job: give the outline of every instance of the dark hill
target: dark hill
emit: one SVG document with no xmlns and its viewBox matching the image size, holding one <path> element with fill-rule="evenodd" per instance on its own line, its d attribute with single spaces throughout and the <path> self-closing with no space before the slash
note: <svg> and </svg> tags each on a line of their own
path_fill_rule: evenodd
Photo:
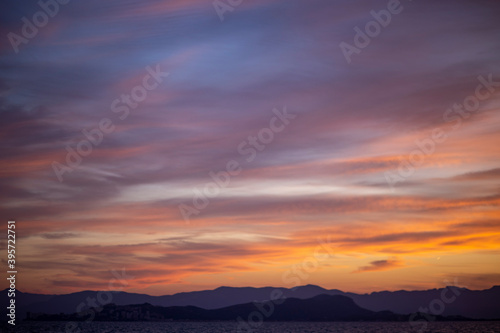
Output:
<svg viewBox="0 0 500 333">
<path fill-rule="evenodd" d="M 407 316 L 397 315 L 390 312 L 375 312 L 361 308 L 349 297 L 337 295 L 321 295 L 308 299 L 283 299 L 273 302 L 247 303 L 214 310 L 208 310 L 192 306 L 185 306 L 163 307 L 147 304 L 119 306 L 114 304 L 107 305 L 101 309 L 95 309 L 96 316 L 94 320 L 101 321 L 225 321 L 235 321 L 239 318 L 245 320 L 253 313 L 259 313 L 262 318 L 269 321 L 378 321 L 407 320 Z M 56 315 L 42 314 L 34 315 L 29 319 L 48 321 L 80 321 L 89 319 L 90 314 L 80 315 L 75 313 L 70 315 L 60 314 Z"/>
</svg>

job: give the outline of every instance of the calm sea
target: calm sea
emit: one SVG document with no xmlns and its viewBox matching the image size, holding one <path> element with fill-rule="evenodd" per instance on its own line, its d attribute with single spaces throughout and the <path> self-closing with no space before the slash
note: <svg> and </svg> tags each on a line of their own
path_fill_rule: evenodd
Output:
<svg viewBox="0 0 500 333">
<path fill-rule="evenodd" d="M 414 332 L 427 333 L 500 333 L 500 322 L 454 322 L 428 323 L 425 329 L 419 330 L 422 326 L 416 326 L 412 328 L 408 322 L 402 323 L 316 323 L 287 322 L 289 323 L 264 323 L 254 330 L 255 333 L 406 333 Z M 134 332 L 149 333 L 234 333 L 238 332 L 236 323 L 225 322 L 209 323 L 183 323 L 127 322 L 96 322 L 80 324 L 80 333 L 130 333 Z M 65 323 L 36 322 L 18 324 L 12 332 L 48 333 L 50 332 L 65 333 Z"/>
</svg>

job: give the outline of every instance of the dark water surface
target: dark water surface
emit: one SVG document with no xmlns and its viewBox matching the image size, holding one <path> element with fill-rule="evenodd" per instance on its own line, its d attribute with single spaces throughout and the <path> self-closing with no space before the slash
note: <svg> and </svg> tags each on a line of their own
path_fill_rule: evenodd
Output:
<svg viewBox="0 0 500 333">
<path fill-rule="evenodd" d="M 409 322 L 391 323 L 354 323 L 350 322 L 318 323 L 288 322 L 284 323 L 265 323 L 253 329 L 254 333 L 406 333 L 480 333 L 500 333 L 500 322 L 442 322 L 428 323 L 424 328 L 421 323 L 415 323 L 412 327 Z M 66 331 L 66 323 L 60 322 L 27 322 L 16 325 L 15 329 L 8 328 L 7 332 L 15 332 L 46 333 L 50 332 L 65 333 L 76 332 L 87 333 L 161 333 L 165 332 L 178 333 L 234 333 L 238 332 L 238 325 L 234 322 L 187 323 L 149 322 L 105 322 L 83 323 L 79 324 L 77 329 L 70 331 Z M 247 332 L 245 329 L 239 332 Z"/>
</svg>

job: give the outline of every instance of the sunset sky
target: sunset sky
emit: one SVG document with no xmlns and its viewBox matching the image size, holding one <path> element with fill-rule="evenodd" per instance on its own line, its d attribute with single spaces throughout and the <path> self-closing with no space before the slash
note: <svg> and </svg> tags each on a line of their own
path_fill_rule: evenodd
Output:
<svg viewBox="0 0 500 333">
<path fill-rule="evenodd" d="M 107 289 L 115 271 L 125 270 L 129 276 L 126 291 L 158 295 L 228 286 L 257 286 L 294 287 L 290 280 L 353 292 L 439 288 L 454 280 L 471 289 L 486 289 L 500 284 L 500 7 L 499 1 L 402 1 L 392 15 L 389 9 L 391 1 L 313 0 L 245 0 L 236 6 L 215 4 L 210 0 L 102 0 L 72 1 L 51 8 L 52 15 L 29 37 L 22 36 L 25 23 L 44 19 L 36 0 L 4 2 L 0 15 L 0 199 L 2 268 L 6 266 L 6 221 L 16 220 L 17 243 L 18 291 L 38 293 L 59 293 Z M 372 24 L 368 44 L 356 47 L 355 36 L 382 10 L 391 15 L 383 24 Z M 331 253 L 304 269 L 321 243 L 329 243 Z M 212 177 L 218 173 L 222 180 L 216 186 Z M 352 53 L 344 54 L 347 43 Z M 8 287 L 3 278 L 0 287 Z"/>
</svg>

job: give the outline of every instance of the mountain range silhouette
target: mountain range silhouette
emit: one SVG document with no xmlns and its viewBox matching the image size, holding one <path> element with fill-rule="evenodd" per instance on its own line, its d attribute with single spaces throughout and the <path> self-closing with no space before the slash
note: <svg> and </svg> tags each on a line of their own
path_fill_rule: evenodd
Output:
<svg viewBox="0 0 500 333">
<path fill-rule="evenodd" d="M 254 302 L 268 302 L 275 293 L 286 299 L 283 304 L 277 305 L 270 320 L 286 320 L 286 313 L 296 313 L 296 318 L 303 316 L 310 318 L 325 316 L 333 320 L 337 320 L 322 312 L 320 302 L 335 302 L 328 306 L 334 308 L 338 305 L 340 309 L 356 309 L 351 315 L 363 317 L 365 321 L 376 313 L 380 313 L 372 319 L 392 320 L 401 315 L 427 311 L 433 314 L 445 316 L 459 316 L 475 319 L 500 319 L 500 285 L 486 290 L 470 290 L 465 288 L 451 287 L 419 291 L 386 291 L 363 294 L 349 293 L 334 289 L 330 290 L 312 285 L 308 285 L 290 289 L 286 288 L 221 287 L 211 290 L 178 293 L 173 295 L 157 296 L 124 292 L 99 293 L 98 291 L 85 291 L 63 295 L 47 295 L 16 292 L 16 301 L 18 318 L 23 319 L 29 311 L 32 314 L 74 314 L 96 306 L 119 306 L 144 305 L 154 307 L 180 307 L 193 308 L 197 318 L 210 318 L 216 314 L 218 319 L 225 318 L 220 311 L 228 314 L 228 319 L 235 320 L 234 314 L 245 313 L 256 310 Z M 7 289 L 1 292 L 5 305 L 8 300 Z M 96 304 L 89 303 L 87 299 L 95 299 Z M 311 314 L 308 309 L 314 310 Z"/>
</svg>

